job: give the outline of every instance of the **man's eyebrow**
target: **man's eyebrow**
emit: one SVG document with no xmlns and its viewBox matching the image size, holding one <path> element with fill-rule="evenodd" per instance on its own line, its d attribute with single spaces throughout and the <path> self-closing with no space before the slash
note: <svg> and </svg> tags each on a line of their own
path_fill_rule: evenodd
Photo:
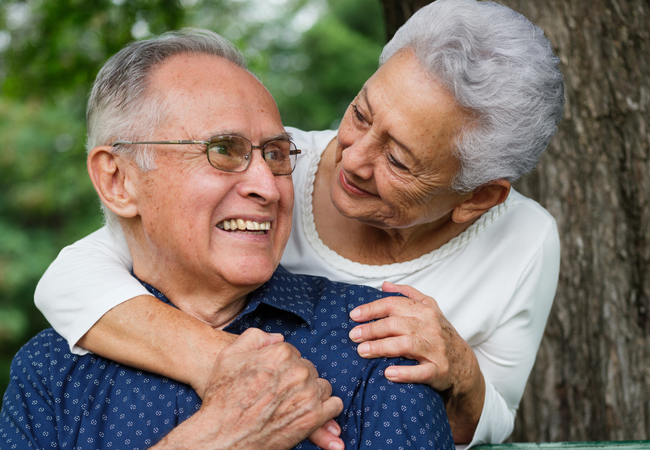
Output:
<svg viewBox="0 0 650 450">
<path fill-rule="evenodd" d="M 415 161 L 418 163 L 421 161 L 417 158 L 412 150 L 406 145 L 389 133 L 389 137 Z M 361 97 L 364 101 L 366 105 L 371 116 L 374 115 L 372 106 L 368 98 L 368 89 L 366 85 L 364 85 L 361 90 Z"/>
<path fill-rule="evenodd" d="M 285 131 L 280 133 L 268 136 L 264 136 L 262 139 L 263 142 L 268 142 L 274 140 L 292 140 L 292 135 L 288 132 Z M 230 135 L 243 137 L 250 140 L 250 138 L 244 134 L 239 131 L 236 131 L 232 129 L 223 129 L 210 133 L 210 136 L 215 136 Z"/>
<path fill-rule="evenodd" d="M 291 133 L 285 131 L 285 132 L 280 133 L 266 138 L 267 141 L 278 140 L 292 140 L 292 136 Z"/>
</svg>

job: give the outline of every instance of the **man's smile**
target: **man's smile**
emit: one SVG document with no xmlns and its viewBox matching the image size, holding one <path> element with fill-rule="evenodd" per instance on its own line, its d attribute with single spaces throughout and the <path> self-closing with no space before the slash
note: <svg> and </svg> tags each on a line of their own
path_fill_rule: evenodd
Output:
<svg viewBox="0 0 650 450">
<path fill-rule="evenodd" d="M 271 222 L 259 222 L 248 220 L 240 219 L 227 219 L 223 221 L 218 223 L 216 227 L 227 231 L 238 232 L 253 232 L 253 234 L 265 234 L 265 230 L 270 230 L 271 226 Z"/>
</svg>

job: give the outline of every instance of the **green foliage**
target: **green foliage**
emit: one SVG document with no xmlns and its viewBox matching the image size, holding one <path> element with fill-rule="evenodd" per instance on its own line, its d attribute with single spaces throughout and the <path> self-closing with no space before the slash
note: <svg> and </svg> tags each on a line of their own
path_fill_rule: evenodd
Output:
<svg viewBox="0 0 650 450">
<path fill-rule="evenodd" d="M 373 0 L 354 1 L 334 0 L 330 2 L 330 11 L 304 33 L 300 42 L 294 48 L 284 49 L 274 46 L 268 69 L 263 76 L 263 80 L 276 99 L 285 124 L 304 129 L 321 129 L 336 128 L 341 117 L 364 83 L 377 68 L 378 57 L 383 46 L 384 29 L 378 3 Z M 373 34 L 369 29 L 376 30 Z"/>
<path fill-rule="evenodd" d="M 0 220 L 0 393 L 4 392 L 9 373 L 9 363 L 20 345 L 48 324 L 33 303 L 33 293 L 38 280 L 61 248 L 102 226 L 96 195 L 85 171 L 85 99 L 96 74 L 106 59 L 132 40 L 186 26 L 208 28 L 223 34 L 243 49 L 253 70 L 267 86 L 277 101 L 285 124 L 306 129 L 320 129 L 334 127 L 364 82 L 376 69 L 385 34 L 378 0 L 235 0 L 95 0 L 0 0 Z"/>
<path fill-rule="evenodd" d="M 5 5 L 4 17 L 8 27 L 12 28 L 11 35 L 12 44 L 4 54 L 7 74 L 2 90 L 3 94 L 18 98 L 32 97 L 49 98 L 74 90 L 84 95 L 104 60 L 119 50 L 132 39 L 132 29 L 139 22 L 155 34 L 180 27 L 185 11 L 173 0 L 132 0 L 124 2 L 69 0 L 50 0 L 41 2 L 10 2 Z M 27 21 L 29 26 L 18 26 Z"/>
<path fill-rule="evenodd" d="M 83 146 L 85 135 L 82 109 L 50 104 L 43 105 L 33 100 L 22 103 L 2 99 L 0 103 L 0 135 L 2 139 L 2 150 L 0 154 L 0 254 L 0 353 L 3 363 L 0 378 L 2 389 L 8 378 L 7 366 L 18 345 L 48 324 L 33 305 L 33 292 L 38 279 L 63 246 L 101 226 L 96 195 L 85 170 L 85 152 Z"/>
</svg>

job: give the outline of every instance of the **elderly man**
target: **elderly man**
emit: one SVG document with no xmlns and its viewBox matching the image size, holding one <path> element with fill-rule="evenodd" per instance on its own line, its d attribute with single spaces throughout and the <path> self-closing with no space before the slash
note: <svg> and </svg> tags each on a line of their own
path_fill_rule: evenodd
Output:
<svg viewBox="0 0 650 450">
<path fill-rule="evenodd" d="M 210 32 L 191 30 L 129 45 L 110 60 L 98 75 L 88 104 L 88 169 L 110 225 L 121 227 L 133 257 L 133 273 L 152 294 L 216 328 L 244 334 L 220 355 L 202 401 L 191 387 L 92 355 L 72 356 L 60 335 L 48 329 L 29 342 L 14 358 L 10 385 L 4 397 L 0 423 L 1 448 L 217 448 L 310 448 L 314 444 L 302 440 L 337 414 L 342 439 L 314 439 L 317 443 L 349 448 L 454 448 L 441 397 L 427 386 L 393 384 L 383 376 L 383 370 L 400 359 L 363 360 L 347 336 L 350 309 L 385 295 L 370 288 L 334 283 L 322 278 L 293 275 L 277 267 L 290 231 L 293 201 L 292 172 L 298 152 L 282 126 L 276 105 L 267 90 L 244 67 L 240 56 L 228 41 Z M 312 361 L 301 360 L 299 351 Z"/>
</svg>

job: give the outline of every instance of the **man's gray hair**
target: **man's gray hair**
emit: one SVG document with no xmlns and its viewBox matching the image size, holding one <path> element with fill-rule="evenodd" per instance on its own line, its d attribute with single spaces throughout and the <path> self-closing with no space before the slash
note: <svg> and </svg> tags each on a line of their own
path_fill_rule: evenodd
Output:
<svg viewBox="0 0 650 450">
<path fill-rule="evenodd" d="M 187 28 L 177 31 L 168 32 L 154 38 L 131 43 L 109 59 L 99 72 L 90 93 L 87 108 L 87 127 L 88 137 L 86 145 L 87 152 L 100 145 L 110 145 L 116 140 L 127 140 L 131 141 L 152 139 L 158 125 L 164 122 L 172 106 L 163 101 L 161 96 L 149 89 L 151 75 L 156 67 L 169 58 L 179 54 L 207 54 L 223 58 L 245 69 L 246 65 L 243 55 L 231 42 L 216 33 L 206 30 Z M 113 152 L 123 154 L 133 158 L 142 172 L 155 169 L 155 160 L 153 151 L 149 146 L 137 145 L 123 145 L 114 147 Z M 102 204 L 106 224 L 114 235 L 120 236 L 120 228 L 117 216 Z"/>
<path fill-rule="evenodd" d="M 541 155 L 556 132 L 563 115 L 564 85 L 559 66 L 560 60 L 554 55 L 550 41 L 544 35 L 543 31 L 517 12 L 496 3 L 471 0 L 438 0 L 416 12 L 398 31 L 384 48 L 380 58 L 381 65 L 401 49 L 412 49 L 424 69 L 451 92 L 460 106 L 469 111 L 472 118 L 457 139 L 456 150 L 461 166 L 452 184 L 452 189 L 459 192 L 470 192 L 491 181 L 502 178 L 511 181 L 534 169 Z"/>
</svg>

